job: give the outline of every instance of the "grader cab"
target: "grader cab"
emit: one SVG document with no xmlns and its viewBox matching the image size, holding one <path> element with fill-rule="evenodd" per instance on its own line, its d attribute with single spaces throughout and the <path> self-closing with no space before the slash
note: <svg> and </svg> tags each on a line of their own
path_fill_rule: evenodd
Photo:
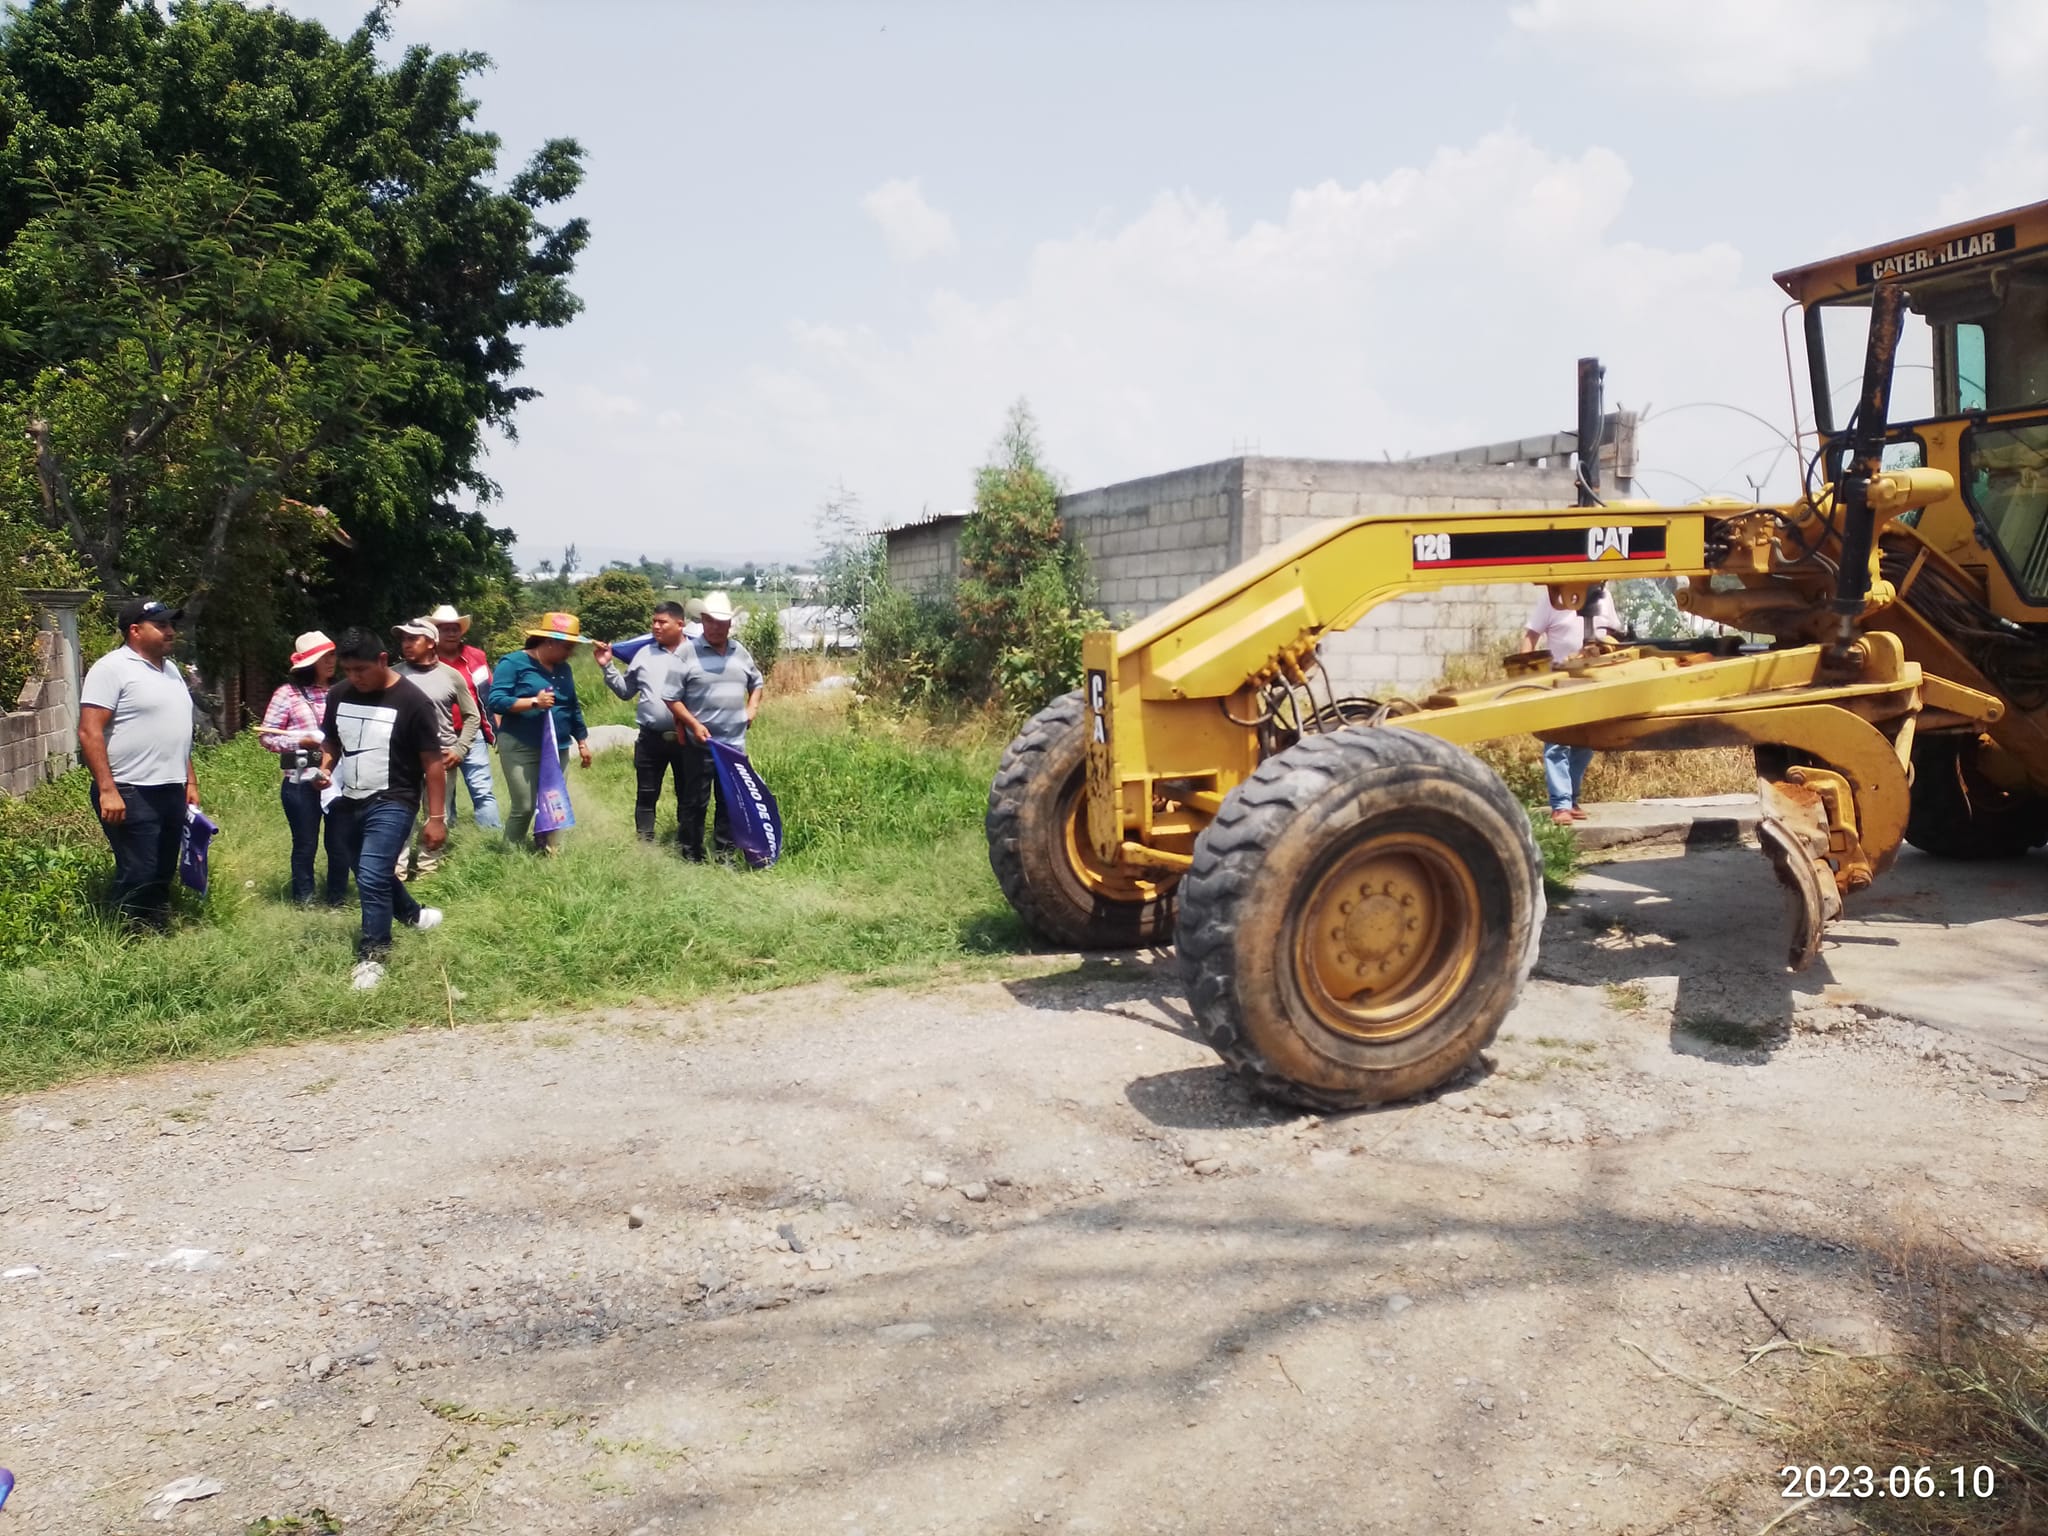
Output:
<svg viewBox="0 0 2048 1536">
<path fill-rule="evenodd" d="M 1005 893 L 1029 926 L 1055 942 L 1095 950 L 1178 943 L 1197 1025 L 1222 1058 L 1262 1092 L 1316 1109 L 1348 1108 L 1422 1093 L 1460 1071 L 1495 1035 L 1535 962 L 1544 910 L 1541 868 L 1525 810 L 1468 746 L 1517 733 L 1606 750 L 1750 747 L 1761 797 L 1760 844 L 1789 897 L 1788 963 L 1807 965 L 1845 901 L 1890 867 L 1903 840 L 1939 857 L 2015 856 L 2048 840 L 2048 202 L 1777 275 L 1803 313 L 1815 432 L 1802 495 L 1782 505 L 1600 503 L 1583 426 L 1581 508 L 1358 518 L 1305 531 L 1122 631 L 1087 637 L 1084 686 L 1031 719 L 1004 755 L 986 813 L 991 860 Z M 1399 594 L 1475 582 L 1546 586 L 1559 606 L 1580 608 L 1592 583 L 1625 577 L 1681 577 L 1680 608 L 1723 629 L 1696 639 L 1596 642 L 1559 668 L 1544 655 L 1510 658 L 1506 682 L 1418 699 L 1339 697 L 1319 662 L 1319 642 Z"/>
</svg>

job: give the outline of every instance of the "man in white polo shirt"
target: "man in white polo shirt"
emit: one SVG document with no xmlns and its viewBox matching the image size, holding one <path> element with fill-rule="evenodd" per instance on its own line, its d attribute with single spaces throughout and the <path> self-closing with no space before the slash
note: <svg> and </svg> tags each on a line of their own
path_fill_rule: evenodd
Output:
<svg viewBox="0 0 2048 1536">
<path fill-rule="evenodd" d="M 170 655 L 182 613 L 154 600 L 134 599 L 120 606 L 116 625 L 126 643 L 95 662 L 82 683 L 79 734 L 81 752 L 92 778 L 91 797 L 114 853 L 116 872 L 109 898 L 122 918 L 160 930 L 168 925 L 171 886 L 176 874 L 188 805 L 199 803 L 192 761 L 194 703 Z"/>
</svg>

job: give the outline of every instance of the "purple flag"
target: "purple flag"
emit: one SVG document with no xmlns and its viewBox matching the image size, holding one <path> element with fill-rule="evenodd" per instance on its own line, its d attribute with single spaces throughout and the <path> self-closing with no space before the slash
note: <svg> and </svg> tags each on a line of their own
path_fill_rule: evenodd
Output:
<svg viewBox="0 0 2048 1536">
<path fill-rule="evenodd" d="M 707 742 L 727 805 L 733 839 L 753 868 L 765 868 L 776 862 L 782 849 L 782 829 L 776 800 L 741 749 L 714 740 Z"/>
<path fill-rule="evenodd" d="M 182 883 L 198 894 L 205 895 L 208 888 L 208 852 L 211 839 L 220 830 L 217 824 L 195 807 L 188 806 L 179 862 L 179 872 Z"/>
<path fill-rule="evenodd" d="M 555 731 L 554 715 L 551 709 L 545 715 L 545 737 L 538 769 L 536 805 L 532 826 L 535 833 L 544 834 L 575 826 L 575 822 Z"/>
</svg>

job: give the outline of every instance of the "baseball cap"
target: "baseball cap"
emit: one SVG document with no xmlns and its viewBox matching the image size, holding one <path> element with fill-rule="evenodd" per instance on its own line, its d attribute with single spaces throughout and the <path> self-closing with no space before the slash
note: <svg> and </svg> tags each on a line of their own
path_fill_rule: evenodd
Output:
<svg viewBox="0 0 2048 1536">
<path fill-rule="evenodd" d="M 135 624 L 147 622 L 163 625 L 175 625 L 183 619 L 183 610 L 172 608 L 160 601 L 152 599 L 134 598 L 122 604 L 116 615 L 116 629 L 123 634 Z"/>
<path fill-rule="evenodd" d="M 416 637 L 432 640 L 438 640 L 438 629 L 431 619 L 420 617 L 392 626 L 392 634 Z"/>
</svg>

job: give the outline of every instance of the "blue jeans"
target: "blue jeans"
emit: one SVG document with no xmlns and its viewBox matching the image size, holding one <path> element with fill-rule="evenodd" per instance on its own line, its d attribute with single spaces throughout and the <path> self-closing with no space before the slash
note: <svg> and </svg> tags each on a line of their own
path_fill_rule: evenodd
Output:
<svg viewBox="0 0 2048 1536">
<path fill-rule="evenodd" d="M 490 748 L 480 731 L 456 774 L 448 775 L 446 815 L 450 826 L 455 821 L 458 781 L 467 786 L 473 807 L 475 824 L 480 828 L 495 829 L 502 825 L 495 796 Z"/>
<path fill-rule="evenodd" d="M 1543 750 L 1544 771 L 1550 806 L 1553 811 L 1577 807 L 1584 778 L 1594 754 L 1594 748 L 1545 743 Z"/>
<path fill-rule="evenodd" d="M 343 797 L 336 800 L 329 813 L 330 821 L 340 823 L 342 840 L 354 872 L 361 904 L 362 930 L 358 945 L 359 958 L 381 960 L 389 951 L 394 920 L 410 925 L 416 924 L 421 908 L 406 888 L 395 879 L 394 871 L 400 853 L 405 849 L 417 814 L 416 808 L 388 801 L 355 802 Z"/>
<path fill-rule="evenodd" d="M 337 823 L 323 816 L 319 803 L 321 791 L 316 785 L 285 779 L 281 786 L 281 801 L 292 839 L 290 862 L 292 900 L 309 904 L 316 893 L 315 855 L 324 827 L 327 862 L 326 900 L 329 905 L 339 906 L 346 896 L 349 874 L 349 857 L 342 845 Z"/>
<path fill-rule="evenodd" d="M 150 785 L 115 784 L 126 809 L 121 824 L 100 823 L 115 855 L 115 877 L 107 895 L 118 915 L 160 930 L 168 926 L 172 884 L 176 881 L 186 819 L 186 784 Z M 101 800 L 97 784 L 89 792 L 96 811 Z"/>
</svg>

